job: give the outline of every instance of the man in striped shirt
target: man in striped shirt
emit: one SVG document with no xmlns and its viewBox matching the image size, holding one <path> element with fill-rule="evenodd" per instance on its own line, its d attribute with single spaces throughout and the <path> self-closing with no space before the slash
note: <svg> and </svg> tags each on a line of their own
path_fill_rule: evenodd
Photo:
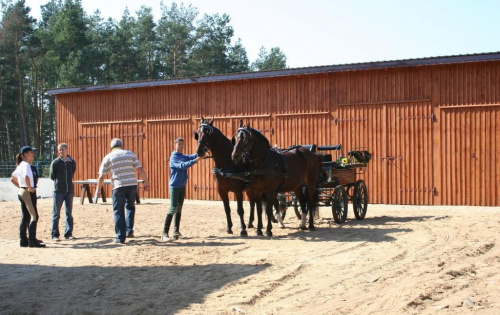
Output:
<svg viewBox="0 0 500 315">
<path fill-rule="evenodd" d="M 97 197 L 104 181 L 104 177 L 107 173 L 111 173 L 112 189 L 113 189 L 112 196 L 116 237 L 115 243 L 125 243 L 126 237 L 132 238 L 134 235 L 135 201 L 137 193 L 137 180 L 135 170 L 136 169 L 139 175 L 144 181 L 143 186 L 144 190 L 148 190 L 150 186 L 148 178 L 137 157 L 133 152 L 123 149 L 123 144 L 122 140 L 118 138 L 113 138 L 110 145 L 112 151 L 103 158 L 99 171 L 99 177 L 98 184 L 96 188 L 95 196 Z M 125 216 L 125 207 L 127 211 Z"/>
</svg>

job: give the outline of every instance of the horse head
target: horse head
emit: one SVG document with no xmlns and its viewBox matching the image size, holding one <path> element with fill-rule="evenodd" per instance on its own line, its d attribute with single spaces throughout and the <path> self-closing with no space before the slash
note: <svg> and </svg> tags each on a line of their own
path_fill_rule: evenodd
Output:
<svg viewBox="0 0 500 315">
<path fill-rule="evenodd" d="M 194 137 L 198 144 L 197 153 L 199 157 L 204 157 L 211 147 L 213 143 L 214 137 L 214 129 L 213 125 L 214 117 L 211 121 L 206 120 L 201 116 L 201 122 L 200 126 L 198 130 L 194 131 Z"/>
<path fill-rule="evenodd" d="M 240 120 L 239 128 L 235 135 L 232 137 L 233 151 L 231 156 L 233 161 L 237 164 L 242 164 L 244 160 L 245 156 L 247 156 L 251 150 L 254 143 L 252 134 L 252 130 L 247 122 L 246 127 L 242 120 Z"/>
</svg>

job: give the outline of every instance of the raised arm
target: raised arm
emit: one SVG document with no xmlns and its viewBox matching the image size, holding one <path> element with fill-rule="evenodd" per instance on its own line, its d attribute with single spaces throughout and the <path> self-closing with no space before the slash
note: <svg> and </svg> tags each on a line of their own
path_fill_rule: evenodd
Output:
<svg viewBox="0 0 500 315">
<path fill-rule="evenodd" d="M 191 160 L 185 161 L 180 161 L 175 159 L 171 159 L 170 163 L 170 167 L 173 168 L 175 168 L 185 170 L 192 166 L 193 165 L 201 158 L 196 155 L 193 155 Z"/>
</svg>

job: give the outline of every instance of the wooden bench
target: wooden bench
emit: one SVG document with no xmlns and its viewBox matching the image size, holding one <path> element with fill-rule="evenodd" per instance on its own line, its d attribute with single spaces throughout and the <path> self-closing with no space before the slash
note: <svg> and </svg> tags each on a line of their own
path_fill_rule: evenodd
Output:
<svg viewBox="0 0 500 315">
<path fill-rule="evenodd" d="M 98 184 L 98 179 L 89 179 L 87 180 L 79 180 L 73 181 L 74 184 L 78 184 L 82 185 L 81 192 L 80 200 L 80 204 L 84 205 L 85 196 L 87 196 L 89 203 L 93 203 L 92 195 L 96 190 L 90 188 Z M 103 202 L 106 202 L 106 195 L 104 185 L 111 185 L 111 179 L 105 179 L 101 188 L 100 195 Z M 139 185 L 145 181 L 143 180 L 138 180 L 138 186 L 136 198 L 136 203 L 140 205 L 140 194 Z"/>
</svg>

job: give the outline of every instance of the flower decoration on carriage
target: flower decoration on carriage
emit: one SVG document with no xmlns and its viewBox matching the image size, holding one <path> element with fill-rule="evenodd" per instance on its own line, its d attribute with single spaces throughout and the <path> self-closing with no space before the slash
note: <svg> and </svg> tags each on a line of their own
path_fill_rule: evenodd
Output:
<svg viewBox="0 0 500 315">
<path fill-rule="evenodd" d="M 341 167 L 345 167 L 352 162 L 351 161 L 348 157 L 346 157 L 342 154 L 338 157 L 337 162 L 337 164 Z"/>
<path fill-rule="evenodd" d="M 370 152 L 366 150 L 353 150 L 348 152 L 348 155 L 354 158 L 357 162 L 365 165 L 371 160 L 372 156 Z"/>
</svg>

